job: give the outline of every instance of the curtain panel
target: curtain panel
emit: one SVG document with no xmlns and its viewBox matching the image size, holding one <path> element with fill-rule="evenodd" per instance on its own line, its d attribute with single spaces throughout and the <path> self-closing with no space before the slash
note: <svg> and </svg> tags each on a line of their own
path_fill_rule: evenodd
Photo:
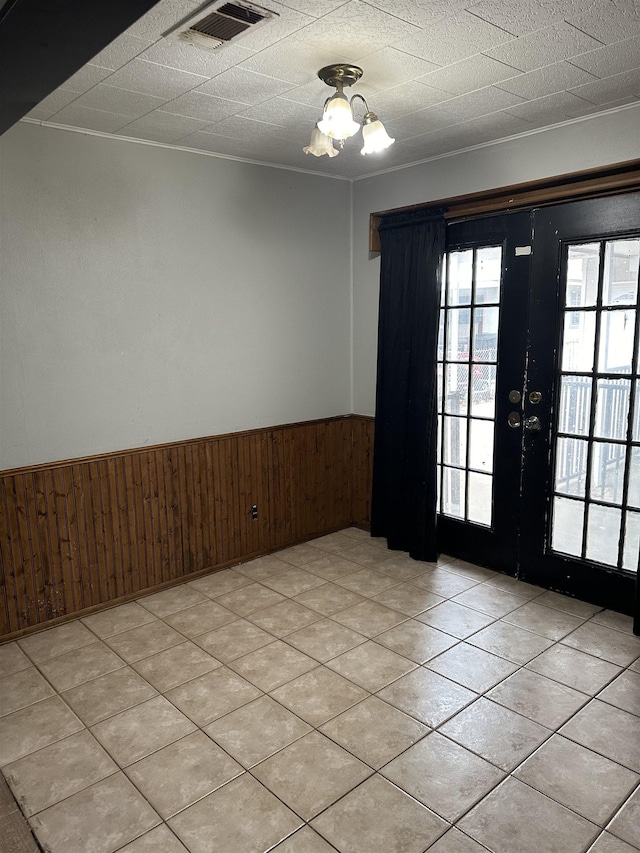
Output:
<svg viewBox="0 0 640 853">
<path fill-rule="evenodd" d="M 436 524 L 437 484 L 436 462 L 437 446 L 437 349 L 441 270 L 445 244 L 445 223 L 442 209 L 405 214 L 388 217 L 380 223 L 381 264 L 376 404 L 371 521 L 372 536 L 386 537 L 389 549 L 407 551 L 414 559 L 431 561 L 437 558 Z"/>
</svg>

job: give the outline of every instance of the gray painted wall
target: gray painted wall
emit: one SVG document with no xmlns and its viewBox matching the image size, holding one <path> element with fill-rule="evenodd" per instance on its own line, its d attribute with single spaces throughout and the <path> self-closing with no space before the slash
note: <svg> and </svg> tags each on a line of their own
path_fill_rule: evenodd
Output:
<svg viewBox="0 0 640 853">
<path fill-rule="evenodd" d="M 640 106 L 609 114 L 591 117 L 587 120 L 407 168 L 355 181 L 353 195 L 353 412 L 368 415 L 374 414 L 379 282 L 379 257 L 368 252 L 369 213 L 495 188 L 640 158 Z"/>
<path fill-rule="evenodd" d="M 0 139 L 0 469 L 183 439 L 350 412 L 350 184 L 342 181 L 21 123 Z"/>
</svg>

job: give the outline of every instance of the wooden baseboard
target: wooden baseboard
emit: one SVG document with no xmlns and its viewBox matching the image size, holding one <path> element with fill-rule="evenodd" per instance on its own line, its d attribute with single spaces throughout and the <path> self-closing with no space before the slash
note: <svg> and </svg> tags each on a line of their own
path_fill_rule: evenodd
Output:
<svg viewBox="0 0 640 853">
<path fill-rule="evenodd" d="M 188 441 L 0 472 L 0 641 L 151 592 L 350 525 L 367 526 L 369 517 L 374 419 L 352 415 Z M 257 507 L 257 519 L 252 518 L 251 507 Z"/>
</svg>

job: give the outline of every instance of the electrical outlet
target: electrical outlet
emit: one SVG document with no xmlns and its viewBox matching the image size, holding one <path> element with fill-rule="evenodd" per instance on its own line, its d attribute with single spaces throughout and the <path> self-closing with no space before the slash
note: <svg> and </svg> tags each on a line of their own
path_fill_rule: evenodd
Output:
<svg viewBox="0 0 640 853">
<path fill-rule="evenodd" d="M 253 505 L 250 511 L 252 520 L 258 520 L 258 509 L 257 505 Z"/>
</svg>

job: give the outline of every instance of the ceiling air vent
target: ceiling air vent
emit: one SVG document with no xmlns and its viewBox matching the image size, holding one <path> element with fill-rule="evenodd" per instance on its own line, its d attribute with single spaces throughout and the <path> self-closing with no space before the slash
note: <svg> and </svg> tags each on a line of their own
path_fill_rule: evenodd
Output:
<svg viewBox="0 0 640 853">
<path fill-rule="evenodd" d="M 216 0 L 168 31 L 163 35 L 176 37 L 195 46 L 211 50 L 238 39 L 254 28 L 277 16 L 277 14 L 261 7 L 243 2 L 224 2 L 224 0 Z"/>
</svg>

